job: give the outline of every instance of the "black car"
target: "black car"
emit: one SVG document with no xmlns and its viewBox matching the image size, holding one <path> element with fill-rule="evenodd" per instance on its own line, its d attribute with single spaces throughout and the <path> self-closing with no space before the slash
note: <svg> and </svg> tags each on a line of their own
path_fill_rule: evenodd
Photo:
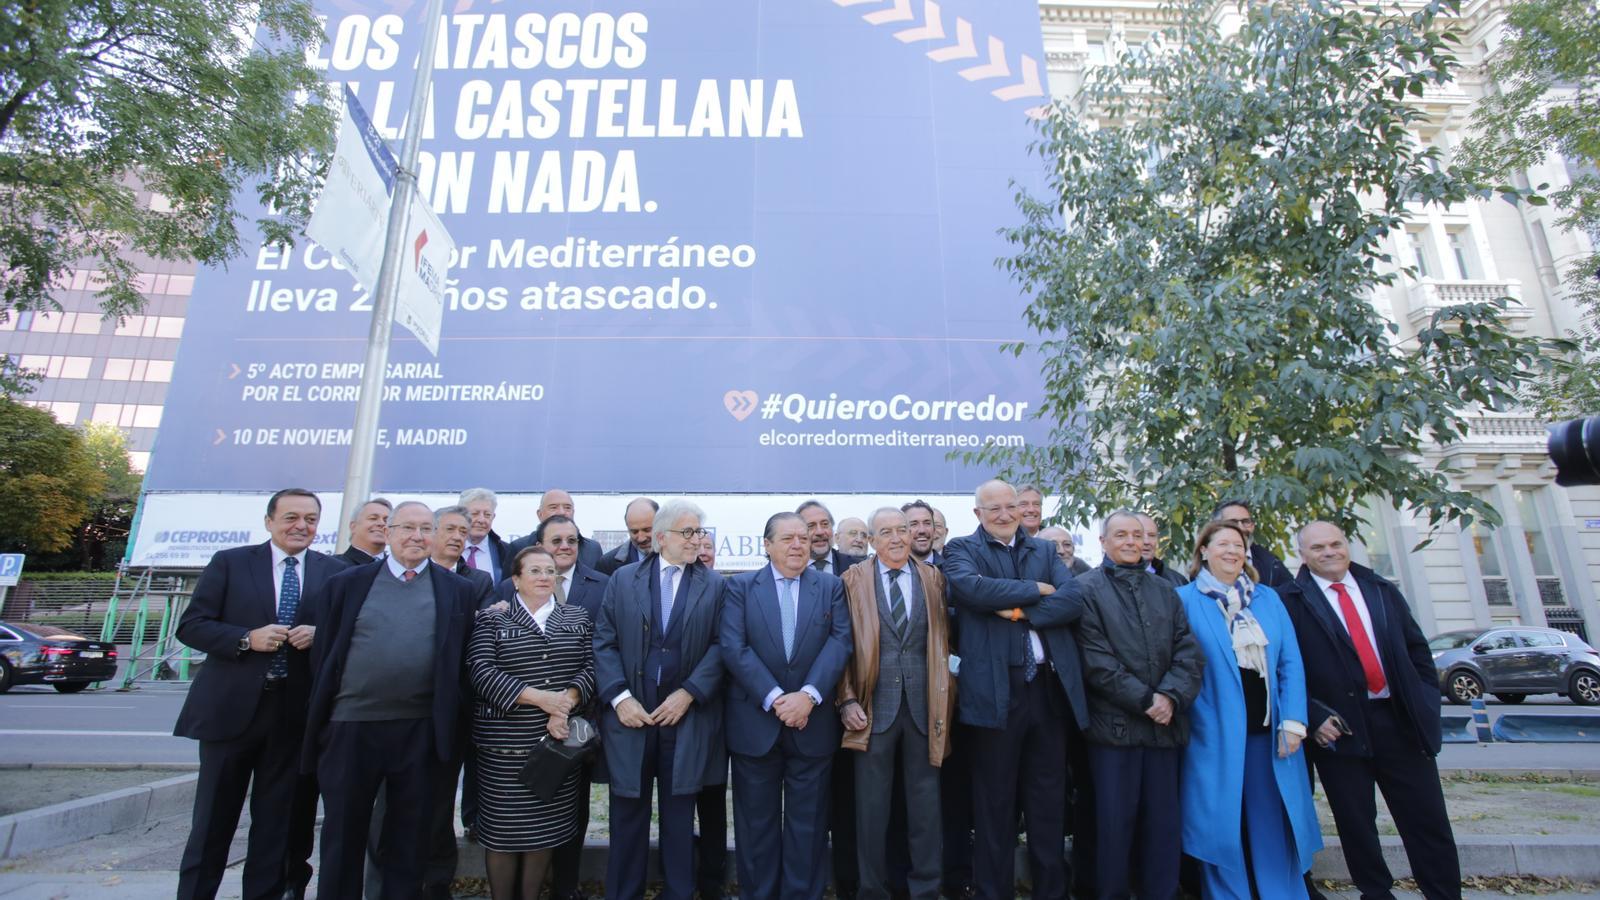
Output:
<svg viewBox="0 0 1600 900">
<path fill-rule="evenodd" d="M 117 649 L 114 643 L 94 641 L 57 627 L 44 625 L 22 625 L 0 622 L 0 693 L 7 692 L 14 684 L 51 684 L 61 693 L 77 693 L 95 682 L 110 680 L 117 671 Z"/>
<path fill-rule="evenodd" d="M 1520 626 L 1450 632 L 1433 637 L 1429 642 L 1437 670 L 1442 694 L 1453 702 L 1464 704 L 1490 693 L 1504 703 L 1519 703 L 1530 694 L 1554 693 L 1564 695 L 1579 705 L 1600 705 L 1600 653 L 1576 635 L 1554 629 Z"/>
</svg>

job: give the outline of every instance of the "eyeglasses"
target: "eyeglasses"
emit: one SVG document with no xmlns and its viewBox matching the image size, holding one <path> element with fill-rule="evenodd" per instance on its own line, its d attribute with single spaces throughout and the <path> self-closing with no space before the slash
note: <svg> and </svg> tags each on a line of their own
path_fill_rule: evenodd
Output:
<svg viewBox="0 0 1600 900">
<path fill-rule="evenodd" d="M 554 546 L 578 546 L 580 543 L 580 539 L 576 537 L 564 538 L 566 537 L 551 537 L 544 542 Z"/>
<path fill-rule="evenodd" d="M 553 567 L 540 567 L 525 569 L 522 574 L 524 577 L 545 575 L 546 576 L 553 576 L 557 574 L 558 570 Z"/>
<path fill-rule="evenodd" d="M 696 540 L 707 535 L 708 531 L 704 528 L 687 528 L 669 532 L 679 536 L 686 541 L 691 540 Z"/>
<path fill-rule="evenodd" d="M 403 535 L 407 535 L 415 533 L 425 537 L 433 535 L 435 531 L 434 527 L 430 525 L 407 524 L 391 525 L 388 529 L 390 533 L 397 533 Z"/>
<path fill-rule="evenodd" d="M 1238 527 L 1250 527 L 1254 525 L 1253 519 L 1248 517 L 1243 518 L 1232 518 L 1220 520 L 1223 522 Z"/>
</svg>

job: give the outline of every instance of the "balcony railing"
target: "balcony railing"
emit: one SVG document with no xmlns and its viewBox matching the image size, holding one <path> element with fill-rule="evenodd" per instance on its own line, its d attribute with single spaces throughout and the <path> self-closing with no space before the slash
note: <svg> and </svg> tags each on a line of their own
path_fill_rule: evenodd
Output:
<svg viewBox="0 0 1600 900">
<path fill-rule="evenodd" d="M 1408 288 L 1408 318 L 1414 329 L 1425 327 L 1437 311 L 1461 304 L 1491 301 L 1504 297 L 1517 301 L 1502 309 L 1502 316 L 1511 330 L 1517 332 L 1525 330 L 1533 312 L 1521 303 L 1520 280 L 1496 281 L 1472 280 L 1443 280 L 1424 278 Z"/>
</svg>

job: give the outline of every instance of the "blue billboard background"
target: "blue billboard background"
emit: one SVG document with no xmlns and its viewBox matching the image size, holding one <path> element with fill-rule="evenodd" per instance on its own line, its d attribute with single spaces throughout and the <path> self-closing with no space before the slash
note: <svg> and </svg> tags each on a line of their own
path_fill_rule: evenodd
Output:
<svg viewBox="0 0 1600 900">
<path fill-rule="evenodd" d="M 1017 221 L 1012 182 L 1037 183 L 1028 111 L 1047 102 L 1036 0 L 657 0 L 542 3 L 535 14 L 481 1 L 449 5 L 421 174 L 424 188 L 463 255 L 452 269 L 438 359 L 401 330 L 395 335 L 374 485 L 385 491 L 448 491 L 479 482 L 504 490 L 751 492 L 967 491 L 975 475 L 946 455 L 988 441 L 1035 441 L 1044 430 L 1029 418 L 1041 390 L 1037 362 L 998 352 L 999 343 L 1024 337 L 1024 298 L 994 262 L 1009 250 L 996 231 Z M 155 491 L 270 490 L 292 482 L 326 490 L 342 483 L 368 320 L 362 291 L 312 243 L 288 251 L 264 250 L 199 276 L 146 488 Z M 396 135 L 407 107 L 424 3 L 324 2 L 329 40 L 317 54 L 330 80 L 351 82 L 374 123 Z"/>
</svg>

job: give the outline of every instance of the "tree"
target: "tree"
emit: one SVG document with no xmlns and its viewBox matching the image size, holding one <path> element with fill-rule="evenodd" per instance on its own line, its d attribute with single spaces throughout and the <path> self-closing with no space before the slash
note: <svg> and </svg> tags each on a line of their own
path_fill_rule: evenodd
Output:
<svg viewBox="0 0 1600 900">
<path fill-rule="evenodd" d="M 132 469 L 124 433 L 115 426 L 98 423 L 89 423 L 82 427 L 85 447 L 104 480 L 104 486 L 92 503 L 89 515 L 79 527 L 74 541 L 72 567 L 79 570 L 100 570 L 114 565 L 125 547 L 142 486 L 142 477 Z"/>
<path fill-rule="evenodd" d="M 1561 155 L 1571 176 L 1567 185 L 1549 194 L 1548 201 L 1563 212 L 1556 224 L 1586 233 L 1596 251 L 1572 261 L 1562 274 L 1568 292 L 1583 312 L 1583 323 L 1573 336 L 1577 349 L 1559 357 L 1560 363 L 1528 393 L 1538 410 L 1554 419 L 1600 413 L 1600 170 L 1600 20 L 1592 0 L 1523 0 L 1505 9 L 1505 39 L 1488 68 L 1500 90 L 1480 103 L 1472 118 L 1478 134 L 1465 146 L 1474 161 L 1509 180 L 1514 174 L 1543 163 L 1551 152 Z"/>
<path fill-rule="evenodd" d="M 247 187 L 280 215 L 259 222 L 267 240 L 290 242 L 309 214 L 323 159 L 331 146 L 334 120 L 323 104 L 324 82 L 308 64 L 303 49 L 321 37 L 321 28 L 305 0 L 0 0 L 0 309 L 48 309 L 52 287 L 85 258 L 105 276 L 99 295 L 107 315 L 126 315 L 142 307 L 128 248 L 162 259 L 220 263 L 239 252 L 241 214 L 234 197 Z M 142 207 L 135 201 L 135 182 L 164 196 L 169 203 Z"/>
<path fill-rule="evenodd" d="M 106 486 L 106 479 L 79 432 L 58 422 L 47 412 L 0 397 L 0 540 L 17 551 L 50 553 L 70 546 L 78 529 L 90 512 L 91 504 Z"/>
<path fill-rule="evenodd" d="M 1183 547 L 1221 496 L 1242 496 L 1263 509 L 1262 540 L 1281 545 L 1290 523 L 1324 516 L 1352 528 L 1363 500 L 1377 494 L 1423 510 L 1431 524 L 1496 515 L 1423 458 L 1429 443 L 1448 444 L 1467 434 L 1471 414 L 1504 405 L 1537 367 L 1538 342 L 1510 335 L 1498 316 L 1508 301 L 1468 303 L 1441 310 L 1410 340 L 1373 307 L 1372 297 L 1398 279 L 1386 245 L 1418 205 L 1464 202 L 1475 194 L 1472 174 L 1415 145 L 1411 132 L 1422 114 L 1406 101 L 1450 80 L 1457 67 L 1438 22 L 1454 0 L 1436 0 L 1414 10 L 1327 0 L 1245 5 L 1238 35 L 1224 37 L 1212 19 L 1214 2 L 1168 8 L 1173 27 L 1090 76 L 1084 114 L 1061 102 L 1042 120 L 1038 149 L 1047 164 L 1047 191 L 1018 193 L 1022 224 L 1008 231 L 1016 254 L 1000 262 L 1034 298 L 1024 316 L 1040 340 L 1006 349 L 1038 354 L 1046 383 L 1039 415 L 1053 424 L 1048 443 L 1021 449 L 989 448 L 966 457 L 1051 488 L 1062 497 L 1061 519 L 1082 522 L 1124 505 L 1142 505 L 1168 517 L 1173 539 Z"/>
</svg>

